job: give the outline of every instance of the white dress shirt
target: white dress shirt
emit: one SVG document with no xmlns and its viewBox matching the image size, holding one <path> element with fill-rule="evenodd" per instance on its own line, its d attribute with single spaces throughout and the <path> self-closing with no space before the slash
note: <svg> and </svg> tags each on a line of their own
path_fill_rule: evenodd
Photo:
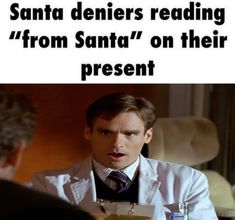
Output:
<svg viewBox="0 0 235 220">
<path fill-rule="evenodd" d="M 111 188 L 115 190 L 117 186 L 115 182 L 108 178 L 107 178 L 109 174 L 113 171 L 117 171 L 118 170 L 106 167 L 100 163 L 98 162 L 93 158 L 92 157 L 92 161 L 93 167 L 96 173 L 103 182 Z M 121 171 L 126 174 L 131 181 L 130 181 L 129 185 L 131 184 L 135 177 L 138 171 L 139 163 L 139 156 L 136 161 L 127 167 L 124 168 L 119 170 L 118 171 Z"/>
</svg>

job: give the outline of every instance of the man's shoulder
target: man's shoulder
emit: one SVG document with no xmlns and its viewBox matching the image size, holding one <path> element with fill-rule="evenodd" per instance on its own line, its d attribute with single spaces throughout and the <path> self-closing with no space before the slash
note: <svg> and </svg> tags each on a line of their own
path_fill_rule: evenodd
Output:
<svg viewBox="0 0 235 220">
<path fill-rule="evenodd" d="M 79 169 L 79 164 L 76 164 L 65 168 L 57 169 L 53 169 L 43 170 L 35 173 L 34 176 L 56 176 L 63 175 L 72 174 L 74 171 L 75 170 Z"/>
<path fill-rule="evenodd" d="M 185 165 L 173 163 L 172 162 L 168 162 L 159 160 L 152 159 L 150 158 L 146 158 L 147 162 L 150 164 L 154 165 L 154 167 L 156 167 L 158 175 L 164 174 L 165 175 L 172 173 L 172 174 L 181 176 L 183 175 L 200 176 L 202 175 L 203 177 L 203 173 L 200 171 L 191 167 Z"/>
<path fill-rule="evenodd" d="M 70 182 L 71 177 L 75 176 L 77 172 L 79 172 L 80 165 L 78 164 L 62 169 L 60 169 L 46 170 L 35 173 L 32 177 L 33 188 L 37 182 L 38 183 L 43 183 L 44 181 L 49 182 L 57 185 L 60 181 L 61 183 Z"/>
<path fill-rule="evenodd" d="M 0 180 L 0 193 L 3 198 L 7 200 L 4 201 L 11 201 L 16 200 L 14 199 L 18 197 L 21 198 L 25 197 L 24 198 L 25 201 L 29 201 L 33 202 L 35 198 L 35 201 L 40 201 L 36 199 L 45 199 L 45 201 L 52 200 L 57 200 L 56 198 L 42 192 L 40 192 L 26 186 L 16 183 L 12 181 L 2 180 Z M 7 197 L 5 198 L 4 195 L 7 194 Z M 10 194 L 8 193 L 11 192 Z"/>
<path fill-rule="evenodd" d="M 43 184 L 46 182 L 44 181 L 52 183 L 54 185 L 63 184 L 67 182 L 70 182 L 74 177 L 87 176 L 89 175 L 89 170 L 91 166 L 91 163 L 89 158 L 86 159 L 80 163 L 72 165 L 64 169 L 59 169 L 47 170 L 35 173 L 32 178 L 33 186 L 35 186 L 35 183 L 44 185 Z"/>
<path fill-rule="evenodd" d="M 45 219 L 46 217 L 64 219 L 81 219 L 94 219 L 90 215 L 76 207 L 71 205 L 65 201 L 57 197 L 41 192 L 32 189 L 10 181 L 0 180 L 1 208 L 0 219 L 26 219 L 24 220 L 33 219 Z"/>
<path fill-rule="evenodd" d="M 24 188 L 22 189 L 26 188 L 18 184 L 11 181 L 0 179 L 0 193 L 2 196 L 2 193 L 6 192 L 10 192 L 8 191 L 12 192 L 12 190 L 17 189 L 19 189 Z"/>
</svg>

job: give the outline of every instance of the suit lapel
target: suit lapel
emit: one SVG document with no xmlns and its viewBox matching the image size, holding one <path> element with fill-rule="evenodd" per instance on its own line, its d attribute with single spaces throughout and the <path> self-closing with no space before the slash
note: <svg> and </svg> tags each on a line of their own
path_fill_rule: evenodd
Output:
<svg viewBox="0 0 235 220">
<path fill-rule="evenodd" d="M 153 161 L 156 163 L 152 165 L 151 166 L 143 156 L 140 156 L 140 168 L 139 187 L 139 202 L 140 204 L 144 204 L 155 205 L 162 200 L 159 190 L 159 189 L 161 182 L 157 180 L 158 175 L 157 174 L 157 162 Z"/>
<path fill-rule="evenodd" d="M 96 193 L 94 175 L 92 169 L 92 165 L 91 158 L 89 158 L 83 162 L 76 171 L 73 176 L 70 182 L 65 184 L 64 188 L 67 198 L 74 204 L 79 204 L 80 207 L 87 211 L 94 211 L 95 207 L 93 202 L 97 201 L 96 200 Z M 144 157 L 140 156 L 140 166 L 139 189 L 139 197 L 138 199 L 140 204 L 145 204 L 154 205 L 162 203 L 162 198 L 160 193 L 159 188 L 161 182 L 157 179 L 158 175 L 157 174 L 157 162 L 155 161 L 150 165 Z"/>
<path fill-rule="evenodd" d="M 69 185 L 67 186 L 66 186 L 68 194 L 70 194 L 70 201 L 75 204 L 80 204 L 78 205 L 86 210 L 90 210 L 89 206 L 90 206 L 92 202 L 96 201 L 96 192 L 95 188 L 94 177 L 92 169 L 92 164 L 90 156 L 89 158 L 82 163 L 80 164 L 79 169 L 74 175 Z"/>
<path fill-rule="evenodd" d="M 139 203 L 145 205 L 150 205 L 154 206 L 153 215 L 152 219 L 159 219 L 164 220 L 166 219 L 163 206 L 162 197 L 159 189 L 161 182 L 158 180 L 157 167 L 158 164 L 156 160 L 151 160 L 151 164 L 150 166 L 150 162 L 146 160 L 143 156 L 140 156 L 140 168 L 139 189 Z"/>
</svg>

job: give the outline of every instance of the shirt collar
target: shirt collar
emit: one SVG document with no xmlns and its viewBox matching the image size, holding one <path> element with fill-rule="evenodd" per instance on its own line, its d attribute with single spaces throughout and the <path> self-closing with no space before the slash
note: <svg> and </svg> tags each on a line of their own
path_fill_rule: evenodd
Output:
<svg viewBox="0 0 235 220">
<path fill-rule="evenodd" d="M 96 173 L 101 179 L 103 181 L 105 181 L 107 177 L 111 172 L 115 170 L 115 169 L 110 168 L 106 167 L 100 163 L 98 162 L 92 157 L 92 161 L 93 167 Z M 139 165 L 139 160 L 140 162 L 139 156 L 136 161 L 127 167 L 124 167 L 126 168 L 119 170 L 125 173 L 129 178 L 132 181 L 136 175 L 138 169 L 137 169 Z"/>
</svg>

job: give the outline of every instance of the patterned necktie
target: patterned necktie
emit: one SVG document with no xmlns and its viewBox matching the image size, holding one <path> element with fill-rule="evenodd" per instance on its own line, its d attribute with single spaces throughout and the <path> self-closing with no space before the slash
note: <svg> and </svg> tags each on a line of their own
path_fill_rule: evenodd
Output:
<svg viewBox="0 0 235 220">
<path fill-rule="evenodd" d="M 131 182 L 127 175 L 121 171 L 113 171 L 109 174 L 108 178 L 115 182 L 117 184 L 117 188 L 114 190 L 119 193 L 125 191 L 129 188 L 129 183 Z"/>
</svg>

